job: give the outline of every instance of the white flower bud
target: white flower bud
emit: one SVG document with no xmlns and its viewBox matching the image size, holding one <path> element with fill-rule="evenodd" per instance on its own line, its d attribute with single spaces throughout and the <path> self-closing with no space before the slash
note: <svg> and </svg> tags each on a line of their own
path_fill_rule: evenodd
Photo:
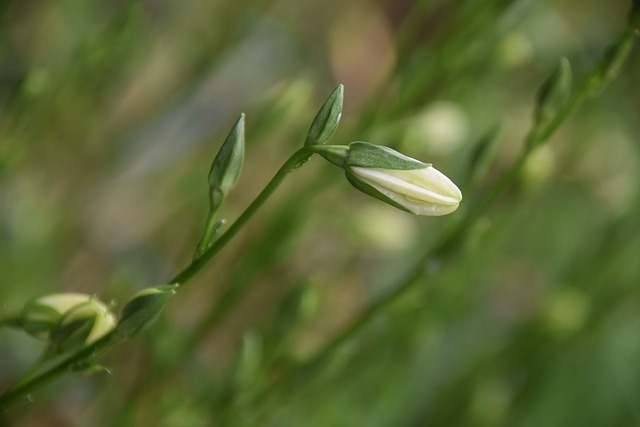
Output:
<svg viewBox="0 0 640 427">
<path fill-rule="evenodd" d="M 462 193 L 454 183 L 431 165 L 404 155 L 390 148 L 356 140 L 347 146 L 321 146 L 314 151 L 330 162 L 343 169 L 349 182 L 359 190 L 365 193 L 400 209 L 417 215 L 438 216 L 449 214 L 457 209 L 462 199 Z"/>
<path fill-rule="evenodd" d="M 91 299 L 90 295 L 79 293 L 59 293 L 40 297 L 31 300 L 26 303 L 21 313 L 20 323 L 24 330 L 29 334 L 35 337 L 40 338 L 47 339 L 51 330 L 58 324 L 62 316 L 72 308 Z"/>
<path fill-rule="evenodd" d="M 418 215 L 437 216 L 449 214 L 457 209 L 462 199 L 462 193 L 454 183 L 446 176 L 431 166 L 418 169 L 400 170 L 359 167 L 349 167 L 348 171 L 351 172 L 350 181 L 354 178 L 361 182 L 370 186 L 405 210 Z"/>
<path fill-rule="evenodd" d="M 58 352 L 68 351 L 81 346 L 92 344 L 101 338 L 109 332 L 115 327 L 117 322 L 115 317 L 105 304 L 94 298 L 88 301 L 74 306 L 63 315 L 59 322 L 50 334 L 50 341 L 53 348 Z"/>
</svg>

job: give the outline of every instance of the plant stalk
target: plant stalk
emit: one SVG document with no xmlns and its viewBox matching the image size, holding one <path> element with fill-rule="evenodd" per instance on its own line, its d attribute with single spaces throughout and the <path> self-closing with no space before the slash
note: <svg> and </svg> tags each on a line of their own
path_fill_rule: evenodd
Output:
<svg viewBox="0 0 640 427">
<path fill-rule="evenodd" d="M 313 154 L 323 151 L 322 146 L 309 145 L 298 150 L 286 161 L 263 190 L 223 235 L 218 238 L 202 255 L 194 260 L 184 269 L 170 280 L 167 284 L 177 284 L 182 286 L 202 270 L 229 242 L 274 192 L 288 174 L 300 166 Z M 25 399 L 30 393 L 67 372 L 74 366 L 88 360 L 95 361 L 108 350 L 122 341 L 122 338 L 115 329 L 96 342 L 77 351 L 47 369 L 43 372 L 30 378 L 27 382 L 17 384 L 4 392 L 0 397 L 0 413 L 4 412 L 11 406 Z"/>
</svg>

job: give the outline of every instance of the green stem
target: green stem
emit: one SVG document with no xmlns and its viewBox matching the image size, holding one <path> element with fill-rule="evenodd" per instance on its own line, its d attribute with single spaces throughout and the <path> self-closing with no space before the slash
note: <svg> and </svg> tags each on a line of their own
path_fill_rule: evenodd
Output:
<svg viewBox="0 0 640 427">
<path fill-rule="evenodd" d="M 385 310 L 412 288 L 417 281 L 425 275 L 424 265 L 428 259 L 451 256 L 451 250 L 459 246 L 465 233 L 475 222 L 491 203 L 507 190 L 516 178 L 527 159 L 529 151 L 522 154 L 518 159 L 468 212 L 464 219 L 458 223 L 452 231 L 443 235 L 438 242 L 428 254 L 413 265 L 399 282 L 399 284 L 386 294 L 376 300 L 370 305 L 344 330 L 326 344 L 314 356 L 284 373 L 268 390 L 269 394 L 277 395 L 276 391 L 285 389 L 299 378 L 312 372 L 316 369 L 343 344 L 354 336 L 376 316 Z"/>
<path fill-rule="evenodd" d="M 110 425 L 115 426 L 127 425 L 124 417 L 136 407 L 142 396 L 148 396 L 171 381 L 171 376 L 177 363 L 184 363 L 186 358 L 193 356 L 194 350 L 210 332 L 216 328 L 225 317 L 221 311 L 220 306 L 226 307 L 225 312 L 239 303 L 244 295 L 253 289 L 255 274 L 275 259 L 279 257 L 283 247 L 288 246 L 299 223 L 307 214 L 298 208 L 322 192 L 331 181 L 326 179 L 328 175 L 316 176 L 303 187 L 298 187 L 290 194 L 285 203 L 278 204 L 276 214 L 266 228 L 267 232 L 258 237 L 258 242 L 252 242 L 249 255 L 245 251 L 242 256 L 247 256 L 251 261 L 236 265 L 228 281 L 230 285 L 223 291 L 218 303 L 214 305 L 186 336 L 184 343 L 180 345 L 171 361 L 151 374 L 140 377 L 122 400 L 125 404 L 123 409 L 118 409 L 123 415 L 113 419 Z"/>
<path fill-rule="evenodd" d="M 211 245 L 214 239 L 220 228 L 224 224 L 224 220 L 216 221 L 216 209 L 210 209 L 206 219 L 205 228 L 202 236 L 200 240 L 198 241 L 195 253 L 194 254 L 194 259 L 196 259 L 202 255 Z"/>
<path fill-rule="evenodd" d="M 169 283 L 182 285 L 203 269 L 203 268 L 238 232 L 255 213 L 274 192 L 288 174 L 300 166 L 307 159 L 313 154 L 323 152 L 324 146 L 314 146 L 312 145 L 303 147 L 297 151 L 286 161 L 263 190 L 230 227 L 227 231 L 214 242 L 200 257 L 196 259 L 187 267 L 173 278 Z"/>
<path fill-rule="evenodd" d="M 313 154 L 326 151 L 326 146 L 316 146 L 312 145 L 303 147 L 294 153 L 283 165 L 263 190 L 238 218 L 229 229 L 208 248 L 201 256 L 194 260 L 183 270 L 170 280 L 169 284 L 184 284 L 202 270 L 211 260 L 239 231 L 273 193 L 287 175 L 300 166 Z M 93 344 L 83 348 L 65 358 L 23 384 L 18 384 L 4 392 L 0 397 L 0 413 L 16 403 L 22 400 L 30 393 L 68 371 L 72 367 L 80 362 L 90 359 L 97 360 L 98 356 L 103 354 L 109 349 L 121 341 L 121 337 L 114 330 Z"/>
<path fill-rule="evenodd" d="M 234 223 L 232 227 L 225 235 L 231 232 L 247 212 L 249 216 L 270 196 L 287 174 L 299 166 L 301 162 L 305 162 L 314 152 L 321 155 L 330 161 L 341 158 L 345 155 L 346 146 L 334 145 L 311 145 L 304 147 L 292 156 L 281 168 L 264 190 L 242 216 Z M 198 325 L 186 344 L 185 347 L 190 352 L 201 337 L 211 328 L 218 324 L 225 316 L 243 297 L 251 288 L 251 284 L 247 283 L 242 286 L 231 287 L 224 292 L 218 303 L 209 313 L 202 323 Z M 240 228 L 243 223 L 239 223 Z"/>
<path fill-rule="evenodd" d="M 19 387 L 24 384 L 32 378 L 43 365 L 48 358 L 53 355 L 52 349 L 50 345 L 46 345 L 38 358 L 26 372 L 22 376 L 15 384 L 14 387 Z"/>
<path fill-rule="evenodd" d="M 528 145 L 531 149 L 545 142 L 555 133 L 558 128 L 566 119 L 585 99 L 598 93 L 606 87 L 617 75 L 618 70 L 610 71 L 603 74 L 603 71 L 612 66 L 610 63 L 613 59 L 606 54 L 594 68 L 584 81 L 579 90 L 577 90 L 549 124 L 540 133 L 532 133 L 529 138 Z M 632 43 L 636 37 L 636 26 L 639 25 L 640 17 L 640 12 L 632 12 L 627 26 L 621 33 L 616 41 L 610 49 L 612 51 L 619 47 L 628 43 Z M 625 63 L 619 63 L 617 67 L 622 67 Z"/>
<path fill-rule="evenodd" d="M 31 393 L 38 388 L 43 386 L 58 377 L 69 371 L 73 366 L 82 361 L 92 359 L 96 359 L 103 354 L 110 348 L 118 343 L 122 339 L 112 331 L 93 344 L 85 347 L 78 351 L 66 357 L 40 374 L 32 378 L 27 382 L 21 384 L 17 384 L 3 393 L 0 397 L 0 413 L 4 412 L 11 406 L 25 399 Z"/>
<path fill-rule="evenodd" d="M 0 327 L 5 326 L 15 328 L 20 328 L 22 327 L 21 322 L 21 317 L 19 313 L 10 313 L 12 314 L 7 314 L 0 316 Z"/>
</svg>

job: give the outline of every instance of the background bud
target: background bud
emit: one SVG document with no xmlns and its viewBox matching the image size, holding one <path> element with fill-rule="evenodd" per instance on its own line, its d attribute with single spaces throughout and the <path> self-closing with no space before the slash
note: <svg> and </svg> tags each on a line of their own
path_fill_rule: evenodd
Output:
<svg viewBox="0 0 640 427">
<path fill-rule="evenodd" d="M 596 95 L 603 91 L 618 75 L 628 60 L 635 42 L 635 30 L 629 29 L 621 38 L 609 47 L 605 55 L 605 59 L 601 64 L 598 70 L 598 74 L 591 87 L 592 95 Z"/>
<path fill-rule="evenodd" d="M 539 128 L 548 125 L 551 120 L 555 117 L 568 100 L 571 94 L 572 78 L 572 73 L 570 63 L 566 58 L 562 58 L 554 71 L 541 87 L 538 93 L 535 114 L 535 126 Z"/>
</svg>

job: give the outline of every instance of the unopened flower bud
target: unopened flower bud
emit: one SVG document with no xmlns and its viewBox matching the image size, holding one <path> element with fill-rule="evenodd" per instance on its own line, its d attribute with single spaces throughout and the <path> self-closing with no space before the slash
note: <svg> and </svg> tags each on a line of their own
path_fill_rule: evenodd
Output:
<svg viewBox="0 0 640 427">
<path fill-rule="evenodd" d="M 323 144 L 331 138 L 335 132 L 339 124 L 343 107 L 344 87 L 341 83 L 334 90 L 317 113 L 311 125 L 306 138 L 305 145 L 316 145 Z"/>
<path fill-rule="evenodd" d="M 224 222 L 216 221 L 215 214 L 223 203 L 227 195 L 236 185 L 240 175 L 244 159 L 245 132 L 244 127 L 245 116 L 243 112 L 234 126 L 228 135 L 215 158 L 210 169 L 208 180 L 209 184 L 209 211 L 205 225 L 204 231 L 198 242 L 194 255 L 194 259 L 200 257 L 211 245 L 215 237 L 217 231 Z"/>
<path fill-rule="evenodd" d="M 116 324 L 116 318 L 106 305 L 95 298 L 91 298 L 90 300 L 74 306 L 63 315 L 59 322 L 51 332 L 50 337 L 50 342 L 53 349 L 58 352 L 68 351 L 86 345 L 92 344 L 112 330 Z"/>
<path fill-rule="evenodd" d="M 59 293 L 40 297 L 33 299 L 26 303 L 21 313 L 20 320 L 21 325 L 25 332 L 37 338 L 47 339 L 51 330 L 58 324 L 65 313 L 75 306 L 88 301 L 92 298 L 90 295 L 79 293 Z"/>
<path fill-rule="evenodd" d="M 211 199 L 211 210 L 215 211 L 219 206 L 224 198 L 235 186 L 239 178 L 244 158 L 244 146 L 245 142 L 244 127 L 245 115 L 242 114 L 228 135 L 212 164 L 209 174 L 209 183 Z"/>
<path fill-rule="evenodd" d="M 148 327 L 155 322 L 164 308 L 167 302 L 176 292 L 177 285 L 167 285 L 144 289 L 139 292 L 130 299 L 122 310 L 121 318 L 116 331 L 128 339 Z"/>
<path fill-rule="evenodd" d="M 419 215 L 436 216 L 445 215 L 456 210 L 462 199 L 462 194 L 456 185 L 448 178 L 429 164 L 413 159 L 387 147 L 380 146 L 360 141 L 351 143 L 348 147 L 327 147 L 327 153 L 319 152 L 323 157 L 344 169 L 348 180 L 356 188 L 376 198 L 403 210 Z"/>
</svg>

